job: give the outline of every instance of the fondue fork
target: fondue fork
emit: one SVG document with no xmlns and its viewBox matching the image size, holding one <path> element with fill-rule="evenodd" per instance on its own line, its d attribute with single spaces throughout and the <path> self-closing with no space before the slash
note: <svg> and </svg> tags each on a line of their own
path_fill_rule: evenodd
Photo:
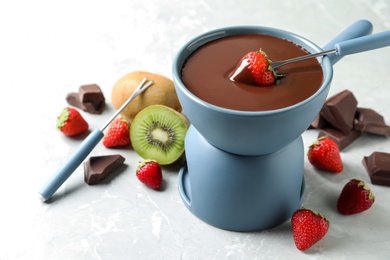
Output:
<svg viewBox="0 0 390 260">
<path fill-rule="evenodd" d="M 316 57 L 323 56 L 330 54 L 335 54 L 339 56 L 343 56 L 371 50 L 380 48 L 390 46 L 390 31 L 386 31 L 379 33 L 365 36 L 345 41 L 335 44 L 334 49 L 311 54 L 286 60 L 272 62 L 272 68 L 275 69 L 284 65 Z"/>
<path fill-rule="evenodd" d="M 107 122 L 104 126 L 99 129 L 96 129 L 92 131 L 71 156 L 57 171 L 48 181 L 39 192 L 39 196 L 42 201 L 46 201 L 52 197 L 52 196 L 57 190 L 70 176 L 84 160 L 93 149 L 100 141 L 103 138 L 104 134 L 103 132 L 109 125 L 120 113 L 133 99 L 144 91 L 154 83 L 151 81 L 147 82 L 147 78 L 144 78 L 134 92 Z"/>
</svg>

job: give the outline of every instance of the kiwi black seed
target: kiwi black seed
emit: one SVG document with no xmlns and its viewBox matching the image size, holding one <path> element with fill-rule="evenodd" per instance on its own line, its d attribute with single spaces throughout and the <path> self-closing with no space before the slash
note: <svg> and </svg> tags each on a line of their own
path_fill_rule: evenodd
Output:
<svg viewBox="0 0 390 260">
<path fill-rule="evenodd" d="M 184 139 L 189 125 L 188 122 L 184 116 L 178 112 L 164 105 L 153 105 L 145 108 L 138 113 L 131 124 L 130 135 L 133 148 L 137 153 L 140 156 L 145 159 L 152 159 L 163 165 L 171 164 L 177 160 L 184 153 Z"/>
</svg>

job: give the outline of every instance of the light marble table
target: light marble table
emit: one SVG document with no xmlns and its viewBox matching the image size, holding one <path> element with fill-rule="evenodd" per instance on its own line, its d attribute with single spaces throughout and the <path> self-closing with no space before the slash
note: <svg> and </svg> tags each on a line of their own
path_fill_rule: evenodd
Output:
<svg viewBox="0 0 390 260">
<path fill-rule="evenodd" d="M 177 180 L 179 166 L 164 167 L 165 190 L 154 191 L 145 187 L 135 178 L 135 169 L 139 158 L 132 149 L 107 150 L 100 143 L 91 155 L 121 153 L 126 159 L 126 166 L 118 175 L 101 185 L 86 186 L 81 166 L 58 191 L 51 203 L 43 203 L 37 199 L 37 192 L 58 167 L 74 150 L 81 141 L 63 137 L 55 128 L 56 117 L 66 104 L 65 96 L 83 84 L 96 83 L 103 89 L 108 105 L 103 114 L 98 116 L 84 113 L 92 129 L 101 126 L 114 111 L 110 103 L 111 88 L 116 80 L 125 73 L 137 70 L 146 70 L 171 77 L 172 58 L 183 43 L 203 32 L 220 27 L 245 24 L 275 27 L 295 32 L 312 40 L 322 46 L 348 26 L 359 19 L 367 19 L 374 24 L 374 33 L 390 29 L 390 4 L 388 0 L 300 1 L 212 1 L 157 1 L 124 0 L 100 1 L 71 0 L 63 1 L 2 1 L 0 5 L 0 86 L 3 92 L 0 96 L 1 130 L 0 140 L 1 164 L 0 199 L 2 209 L 0 215 L 0 259 L 288 259 L 390 259 L 390 187 L 370 185 L 378 200 L 368 212 L 346 217 L 338 214 L 335 205 L 339 192 L 349 178 L 359 177 L 371 183 L 361 163 L 362 158 L 376 151 L 390 152 L 390 139 L 364 135 L 341 154 L 346 168 L 340 175 L 319 173 L 305 160 L 305 173 L 307 185 L 303 206 L 314 208 L 326 215 L 331 221 L 329 233 L 323 240 L 306 252 L 301 252 L 294 247 L 290 220 L 271 230 L 245 233 L 225 231 L 208 225 L 194 216 L 185 208 L 178 193 Z M 330 95 L 345 89 L 353 91 L 361 107 L 371 107 L 384 115 L 386 121 L 390 124 L 389 99 L 390 47 L 366 53 L 346 57 L 334 66 L 335 72 Z M 316 137 L 317 131 L 311 130 L 302 134 L 306 148 Z"/>
</svg>

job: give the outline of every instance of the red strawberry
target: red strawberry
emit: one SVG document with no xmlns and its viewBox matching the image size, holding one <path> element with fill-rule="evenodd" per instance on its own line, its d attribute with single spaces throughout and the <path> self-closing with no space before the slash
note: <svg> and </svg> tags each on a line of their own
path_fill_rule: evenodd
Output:
<svg viewBox="0 0 390 260">
<path fill-rule="evenodd" d="M 153 189 L 158 189 L 161 187 L 162 181 L 162 172 L 161 167 L 156 161 L 152 160 L 146 160 L 144 161 L 139 163 L 139 165 L 136 171 L 136 175 L 140 181 L 149 187 Z"/>
<path fill-rule="evenodd" d="M 268 58 L 265 52 L 260 50 L 247 53 L 238 63 L 236 67 L 232 73 L 230 77 L 233 81 L 239 81 L 260 86 L 268 86 L 273 84 L 278 76 L 272 67 L 272 63 Z"/>
<path fill-rule="evenodd" d="M 130 136 L 130 125 L 128 121 L 122 118 L 117 118 L 113 120 L 108 129 L 106 134 L 104 136 L 102 141 L 104 146 L 109 148 L 113 147 L 130 145 L 129 144 L 131 143 Z"/>
<path fill-rule="evenodd" d="M 328 231 L 329 226 L 329 222 L 326 217 L 312 210 L 303 208 L 296 211 L 293 215 L 291 220 L 292 226 L 293 236 L 295 244 L 298 249 L 303 251 L 308 249 L 324 237 Z"/>
<path fill-rule="evenodd" d="M 366 185 L 364 181 L 359 179 L 352 179 L 345 185 L 340 195 L 337 203 L 337 207 L 340 213 L 348 215 L 358 213 L 366 210 L 370 208 L 375 201 L 375 197 L 370 188 Z"/>
<path fill-rule="evenodd" d="M 343 164 L 341 158 L 339 149 L 337 144 L 330 138 L 326 136 L 323 136 L 315 141 L 309 148 L 308 153 L 308 159 L 311 164 L 315 167 L 319 169 L 331 172 L 338 173 L 343 170 Z"/>
<path fill-rule="evenodd" d="M 57 128 L 63 133 L 68 136 L 74 136 L 83 133 L 87 131 L 89 127 L 88 123 L 85 120 L 81 115 L 78 110 L 74 109 L 75 108 L 65 107 L 61 112 L 57 119 Z"/>
</svg>

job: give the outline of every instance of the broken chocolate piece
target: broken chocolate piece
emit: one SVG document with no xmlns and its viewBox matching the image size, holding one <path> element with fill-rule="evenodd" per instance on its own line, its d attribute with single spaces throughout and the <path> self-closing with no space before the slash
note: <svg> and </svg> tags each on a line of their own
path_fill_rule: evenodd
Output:
<svg viewBox="0 0 390 260">
<path fill-rule="evenodd" d="M 315 129 L 323 129 L 329 127 L 331 127 L 329 123 L 319 114 L 318 114 L 316 118 L 313 121 L 310 126 L 310 128 Z"/>
<path fill-rule="evenodd" d="M 390 155 L 389 153 L 379 152 L 373 152 L 370 156 L 366 156 L 364 157 L 362 162 L 367 172 L 368 173 L 372 183 L 378 185 L 390 186 Z"/>
<path fill-rule="evenodd" d="M 333 128 L 325 128 L 320 130 L 318 137 L 327 136 L 333 140 L 335 141 L 338 146 L 340 151 L 344 149 L 351 144 L 360 137 L 361 133 L 360 131 L 352 130 L 349 134 L 345 134 L 337 129 Z"/>
<path fill-rule="evenodd" d="M 66 97 L 66 99 L 69 105 L 79 108 L 83 110 L 84 110 L 83 105 L 80 100 L 79 95 L 80 94 L 76 93 L 72 92 L 74 93 L 69 93 Z"/>
<path fill-rule="evenodd" d="M 321 116 L 334 127 L 338 129 L 342 132 L 347 135 L 352 131 L 358 102 L 350 90 L 345 90 L 327 99 L 320 113 Z"/>
<path fill-rule="evenodd" d="M 357 108 L 356 114 L 354 122 L 354 129 L 369 133 L 385 136 L 390 136 L 390 126 L 386 125 L 385 120 L 384 122 L 384 117 L 375 111 L 371 109 L 367 108 Z"/>
<path fill-rule="evenodd" d="M 123 165 L 125 158 L 118 154 L 114 155 L 98 156 L 90 157 L 84 164 L 84 179 L 87 184 L 92 185 L 96 184 L 103 180 L 113 172 Z"/>
<path fill-rule="evenodd" d="M 69 93 L 66 98 L 67 102 L 71 105 L 79 108 L 87 112 L 94 114 L 101 114 L 105 106 L 105 98 L 99 86 L 95 84 L 91 84 L 87 85 L 83 85 L 79 87 L 79 93 Z"/>
<path fill-rule="evenodd" d="M 100 101 L 105 100 L 105 99 L 99 86 L 95 84 L 90 84 L 88 85 L 83 85 L 79 87 L 79 89 L 80 99 L 82 103 L 95 103 L 98 101 Z"/>
</svg>

